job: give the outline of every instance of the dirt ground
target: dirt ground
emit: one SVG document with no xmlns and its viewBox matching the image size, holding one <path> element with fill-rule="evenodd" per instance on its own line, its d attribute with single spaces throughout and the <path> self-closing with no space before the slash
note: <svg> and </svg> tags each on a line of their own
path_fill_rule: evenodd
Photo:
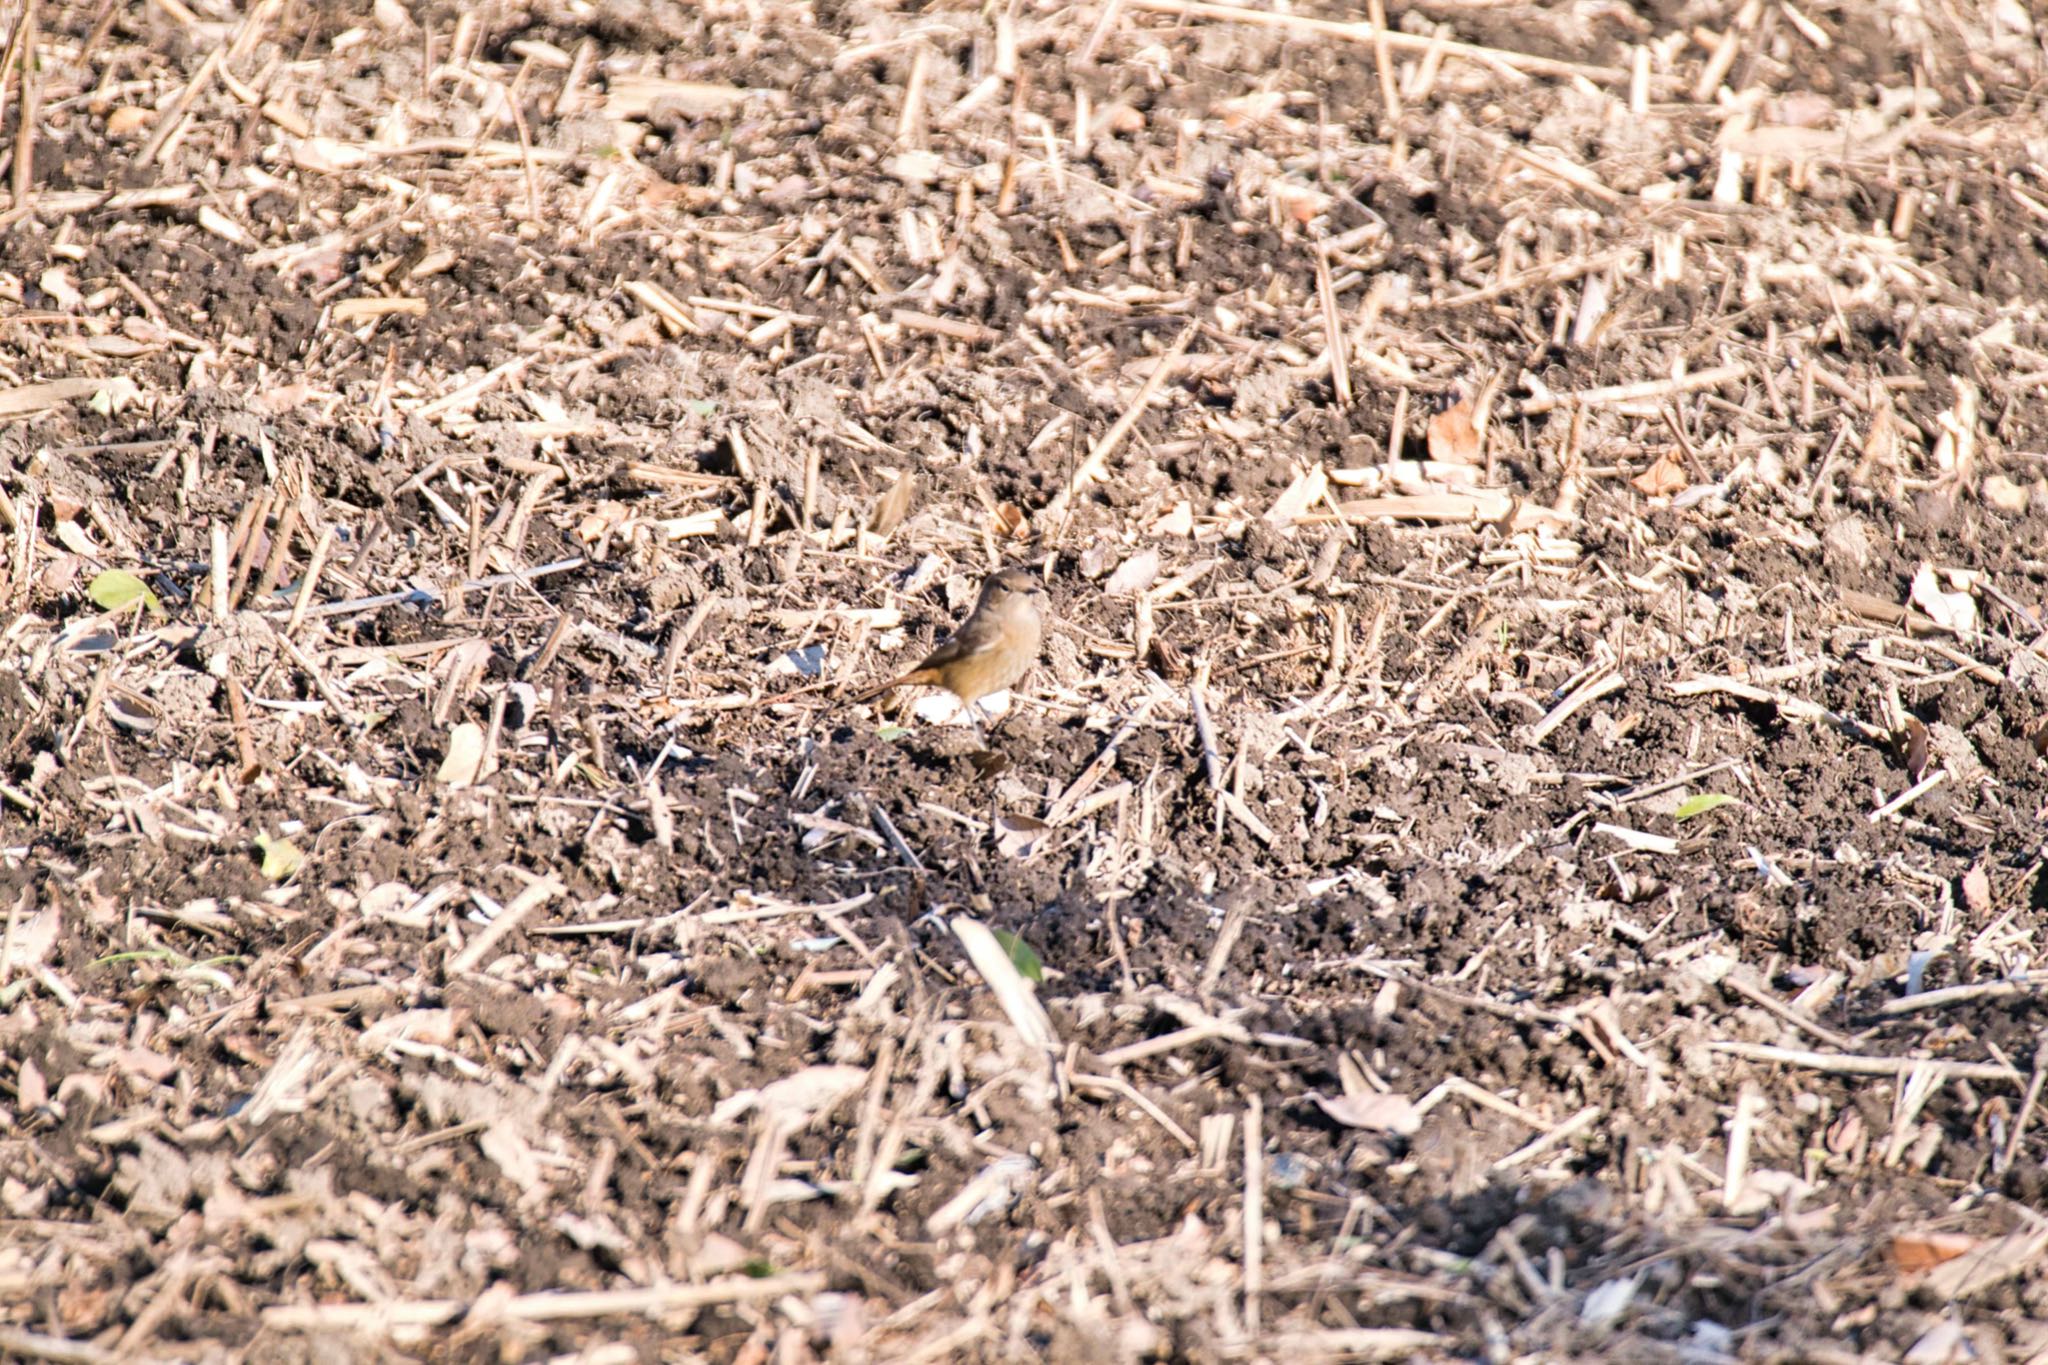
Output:
<svg viewBox="0 0 2048 1365">
<path fill-rule="evenodd" d="M 1399 1 L 1257 10 L 1185 0 L 995 6 L 639 0 L 487 4 L 15 0 L 0 101 L 0 1356 L 50 1360 L 2028 1361 L 2048 1354 L 2048 1015 L 2039 986 L 2048 704 L 2048 24 L 2021 0 Z M 1057 614 L 1043 657 L 981 744 L 938 694 L 849 701 L 947 631 L 999 563 L 1038 570 Z"/>
</svg>

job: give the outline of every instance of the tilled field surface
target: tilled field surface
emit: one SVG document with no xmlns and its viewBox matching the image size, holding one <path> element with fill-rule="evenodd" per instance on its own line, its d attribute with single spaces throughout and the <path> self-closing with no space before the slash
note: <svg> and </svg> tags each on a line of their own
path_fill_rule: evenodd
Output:
<svg viewBox="0 0 2048 1365">
<path fill-rule="evenodd" d="M 2048 60 L 2038 16 L 2016 0 L 1373 5 L 1274 12 L 1179 0 L 998 7 L 538 0 L 525 6 L 15 0 L 0 29 L 0 1355 L 47 1360 L 2024 1360 L 2048 1349 L 2048 1045 L 2039 980 L 2048 701 Z M 1041 576 L 1056 613 L 1040 663 L 978 736 L 940 693 L 852 703 L 953 626 L 1000 564 Z"/>
</svg>

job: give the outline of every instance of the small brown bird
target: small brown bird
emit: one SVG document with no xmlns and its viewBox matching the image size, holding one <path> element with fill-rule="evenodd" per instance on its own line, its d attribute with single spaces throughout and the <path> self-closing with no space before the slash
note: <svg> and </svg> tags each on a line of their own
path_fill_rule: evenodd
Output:
<svg viewBox="0 0 2048 1365">
<path fill-rule="evenodd" d="M 979 704 L 982 698 L 1015 685 L 1034 664 L 1040 651 L 1048 596 L 1042 583 L 1027 569 L 1013 566 L 990 575 L 984 582 L 975 607 L 965 621 L 915 668 L 853 697 L 855 704 L 870 701 L 898 687 L 930 685 L 945 687 L 966 705 L 979 737 L 981 733 Z"/>
</svg>

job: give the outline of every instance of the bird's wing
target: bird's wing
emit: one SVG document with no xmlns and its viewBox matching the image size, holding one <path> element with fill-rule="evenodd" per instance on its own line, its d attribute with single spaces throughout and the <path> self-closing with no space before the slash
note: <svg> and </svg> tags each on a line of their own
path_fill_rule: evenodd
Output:
<svg viewBox="0 0 2048 1365">
<path fill-rule="evenodd" d="M 1002 624 L 985 615 L 979 614 L 971 617 L 954 633 L 936 647 L 920 666 L 919 670 L 943 667 L 999 646 L 1003 635 Z"/>
</svg>

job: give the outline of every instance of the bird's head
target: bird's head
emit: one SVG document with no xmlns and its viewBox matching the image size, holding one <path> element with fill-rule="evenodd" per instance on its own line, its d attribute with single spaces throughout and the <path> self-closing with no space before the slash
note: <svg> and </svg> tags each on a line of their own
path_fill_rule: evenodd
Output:
<svg viewBox="0 0 2048 1365">
<path fill-rule="evenodd" d="M 1042 581 L 1031 569 L 1021 566 L 1011 566 L 995 572 L 984 582 L 980 600 L 982 604 L 1001 607 L 1019 601 L 1028 601 L 1032 606 L 1042 609 L 1048 604 L 1049 597 Z"/>
</svg>

